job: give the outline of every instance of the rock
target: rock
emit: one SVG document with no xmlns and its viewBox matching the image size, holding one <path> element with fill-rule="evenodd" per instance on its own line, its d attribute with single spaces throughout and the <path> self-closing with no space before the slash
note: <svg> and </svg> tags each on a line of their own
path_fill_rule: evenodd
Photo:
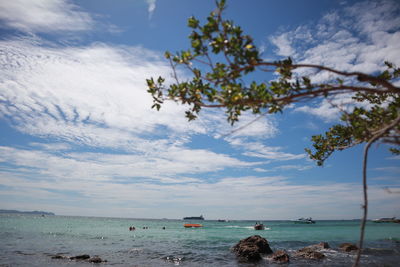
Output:
<svg viewBox="0 0 400 267">
<path fill-rule="evenodd" d="M 95 263 L 107 262 L 107 260 L 103 260 L 98 256 L 90 257 L 90 255 L 84 254 L 70 257 L 62 255 L 60 252 L 59 254 L 53 255 L 50 257 L 53 259 L 62 259 L 84 261 Z"/>
<path fill-rule="evenodd" d="M 261 255 L 257 246 L 253 244 L 246 244 L 248 245 L 244 245 L 237 249 L 236 254 L 239 259 L 239 261 L 244 262 L 255 262 L 261 260 Z"/>
<path fill-rule="evenodd" d="M 56 254 L 58 255 L 54 255 L 50 258 L 55 259 L 70 259 L 68 257 L 60 254 Z"/>
<path fill-rule="evenodd" d="M 295 253 L 295 256 L 304 258 L 309 259 L 321 259 L 325 257 L 325 256 L 323 253 L 316 251 L 316 249 L 311 246 L 310 247 L 306 247 L 299 250 Z"/>
<path fill-rule="evenodd" d="M 81 255 L 70 257 L 71 260 L 85 260 L 90 258 L 90 255 L 84 254 L 82 255 Z"/>
<path fill-rule="evenodd" d="M 326 242 L 320 242 L 320 243 L 309 246 L 310 247 L 315 248 L 317 250 L 326 249 L 330 248 L 329 244 Z"/>
<path fill-rule="evenodd" d="M 286 252 L 282 250 L 278 250 L 270 257 L 268 258 L 271 260 L 278 263 L 288 263 L 289 261 L 289 256 Z"/>
<path fill-rule="evenodd" d="M 320 250 L 330 248 L 329 244 L 326 242 L 322 242 L 320 243 L 308 246 L 298 250 L 295 254 L 295 256 L 304 258 L 309 259 L 321 259 L 325 257 L 325 255 L 324 254 L 320 252 Z"/>
<path fill-rule="evenodd" d="M 273 252 L 269 246 L 268 241 L 264 238 L 258 235 L 254 235 L 244 239 L 240 240 L 232 249 L 235 253 L 239 260 L 243 262 L 255 262 L 260 260 L 261 258 L 261 254 L 269 254 L 273 253 Z"/>
<path fill-rule="evenodd" d="M 100 258 L 101 257 L 96 256 L 95 256 L 91 258 L 87 261 L 94 263 L 100 263 L 104 261 Z"/>
<path fill-rule="evenodd" d="M 349 243 L 343 243 L 339 246 L 340 250 L 347 252 L 356 251 L 358 250 L 358 248 L 355 244 Z"/>
</svg>

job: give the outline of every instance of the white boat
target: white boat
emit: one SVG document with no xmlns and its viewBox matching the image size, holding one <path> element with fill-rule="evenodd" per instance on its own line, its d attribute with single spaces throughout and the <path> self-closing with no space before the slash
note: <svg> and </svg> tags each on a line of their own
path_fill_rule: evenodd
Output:
<svg viewBox="0 0 400 267">
<path fill-rule="evenodd" d="M 294 223 L 299 224 L 315 224 L 315 223 L 314 219 L 313 221 L 311 217 L 307 218 L 300 218 L 296 220 L 294 220 Z"/>
<path fill-rule="evenodd" d="M 374 222 L 377 223 L 400 223 L 400 219 L 396 219 L 396 217 L 391 217 L 393 218 L 383 218 L 371 220 Z"/>
</svg>

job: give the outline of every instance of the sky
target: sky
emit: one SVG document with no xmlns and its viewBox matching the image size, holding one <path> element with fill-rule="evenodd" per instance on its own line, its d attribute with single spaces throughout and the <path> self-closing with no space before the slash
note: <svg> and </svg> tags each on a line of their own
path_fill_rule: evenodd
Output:
<svg viewBox="0 0 400 267">
<path fill-rule="evenodd" d="M 187 18 L 193 15 L 203 22 L 215 6 L 214 1 L 182 0 L 34 0 L 0 0 L 0 209 L 35 210 L 51 211 L 59 215 L 179 219 L 183 217 L 204 215 L 205 219 L 296 219 L 300 217 L 312 217 L 316 219 L 353 219 L 362 217 L 362 145 L 333 154 L 321 168 L 306 156 L 304 149 L 311 146 L 310 136 L 326 132 L 332 124 L 339 123 L 340 111 L 337 107 L 349 108 L 353 105 L 349 96 L 296 104 L 286 109 L 283 114 L 267 115 L 245 127 L 240 128 L 255 119 L 251 114 L 244 114 L 239 123 L 231 127 L 221 109 L 203 110 L 198 120 L 189 123 L 184 116 L 185 108 L 173 102 L 167 102 L 159 112 L 151 109 L 152 99 L 146 91 L 146 78 L 161 76 L 171 80 L 171 70 L 163 55 L 166 50 L 173 52 L 189 48 Z M 326 0 L 287 0 L 253 1 L 228 0 L 225 18 L 231 19 L 252 37 L 265 60 L 278 60 L 290 56 L 297 62 L 320 64 L 346 71 L 373 73 L 382 69 L 385 59 L 400 66 L 400 3 L 394 0 L 360 1 Z M 400 216 L 400 157 L 390 154 L 385 144 L 372 145 L 368 166 L 369 218 Z M 312 77 L 313 81 L 323 81 L 329 78 L 321 73 Z M 254 77 L 259 80 L 271 79 L 268 75 Z M 189 77 L 189 73 L 181 72 L 182 77 Z"/>
</svg>

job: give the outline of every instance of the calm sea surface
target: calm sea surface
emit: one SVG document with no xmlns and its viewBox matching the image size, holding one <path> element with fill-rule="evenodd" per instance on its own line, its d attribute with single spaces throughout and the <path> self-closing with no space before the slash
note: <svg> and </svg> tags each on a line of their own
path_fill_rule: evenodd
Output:
<svg viewBox="0 0 400 267">
<path fill-rule="evenodd" d="M 231 221 L 227 222 L 203 221 L 204 228 L 194 229 L 184 229 L 182 220 L 153 220 L 81 217 L 18 215 L 1 214 L 0 219 L 0 266 L 93 266 L 93 264 L 62 259 L 51 259 L 52 255 L 60 253 L 66 256 L 73 256 L 83 254 L 96 255 L 108 261 L 98 266 L 260 266 L 278 266 L 264 260 L 255 265 L 239 264 L 229 249 L 241 239 L 257 234 L 267 238 L 273 250 L 284 249 L 290 253 L 300 248 L 323 241 L 328 242 L 332 249 L 324 250 L 326 257 L 323 261 L 301 260 L 292 260 L 289 266 L 350 266 L 354 258 L 354 254 L 344 253 L 337 250 L 338 245 L 344 242 L 357 242 L 359 235 L 359 221 L 318 221 L 313 225 L 302 225 L 287 221 L 263 221 L 267 228 L 261 232 L 253 230 L 254 221 Z M 368 222 L 365 245 L 368 249 L 362 259 L 363 266 L 400 266 L 400 224 L 380 224 Z M 129 226 L 135 226 L 137 231 L 129 231 Z M 149 229 L 142 229 L 145 225 Z"/>
</svg>

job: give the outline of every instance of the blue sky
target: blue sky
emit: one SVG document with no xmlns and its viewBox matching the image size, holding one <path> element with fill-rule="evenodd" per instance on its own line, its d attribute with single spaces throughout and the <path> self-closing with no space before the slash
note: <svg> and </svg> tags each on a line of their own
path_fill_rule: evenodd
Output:
<svg viewBox="0 0 400 267">
<path fill-rule="evenodd" d="M 117 1 L 95 0 L 76 1 L 66 0 L 42 0 L 32 1 L 15 0 L 0 2 L 0 209 L 45 210 L 61 215 L 76 215 L 156 218 L 177 218 L 202 214 L 208 219 L 291 219 L 308 216 L 318 219 L 352 219 L 361 217 L 361 167 L 362 146 L 333 154 L 324 167 L 318 167 L 306 157 L 303 149 L 310 146 L 310 136 L 325 132 L 340 116 L 337 106 L 348 110 L 353 104 L 348 96 L 293 105 L 282 114 L 266 116 L 239 131 L 228 133 L 255 118 L 247 113 L 233 128 L 227 123 L 222 110 L 204 110 L 198 120 L 188 123 L 184 117 L 185 108 L 174 103 L 167 103 L 160 112 L 151 110 L 151 98 L 146 91 L 145 78 L 163 76 L 170 79 L 171 71 L 163 56 L 165 50 L 174 51 L 188 48 L 190 30 L 186 25 L 187 18 L 193 15 L 203 21 L 215 7 L 214 1 L 176 0 L 145 0 Z M 274 60 L 290 56 L 297 61 L 325 65 L 347 71 L 360 71 L 371 73 L 382 69 L 384 59 L 400 65 L 400 4 L 396 1 L 350 1 L 322 0 L 246 1 L 230 0 L 224 17 L 232 19 L 251 35 L 266 60 Z M 370 218 L 400 216 L 400 157 L 391 155 L 383 143 L 372 147 L 369 167 Z M 323 81 L 331 77 L 320 74 L 313 76 L 313 81 Z M 274 79 L 271 75 L 254 77 L 260 80 Z"/>
</svg>

